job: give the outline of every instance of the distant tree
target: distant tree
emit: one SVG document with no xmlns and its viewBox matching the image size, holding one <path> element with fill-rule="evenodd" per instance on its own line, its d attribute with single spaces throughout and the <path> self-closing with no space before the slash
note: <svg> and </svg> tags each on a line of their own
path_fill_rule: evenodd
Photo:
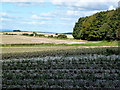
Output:
<svg viewBox="0 0 120 90">
<path fill-rule="evenodd" d="M 21 30 L 13 30 L 13 32 L 21 32 Z"/>
<path fill-rule="evenodd" d="M 34 34 L 29 34 L 29 36 L 34 36 Z"/>
<path fill-rule="evenodd" d="M 53 35 L 49 35 L 48 37 L 53 38 L 54 36 Z"/>
<path fill-rule="evenodd" d="M 37 36 L 37 33 L 35 32 L 33 32 L 33 36 Z"/>
<path fill-rule="evenodd" d="M 54 34 L 57 35 L 58 35 L 58 33 Z"/>
<path fill-rule="evenodd" d="M 45 35 L 43 34 L 37 34 L 37 36 L 41 37 L 45 37 Z"/>
<path fill-rule="evenodd" d="M 62 39 L 67 39 L 67 35 L 63 34 L 61 34 L 56 37 Z"/>
<path fill-rule="evenodd" d="M 24 33 L 21 35 L 29 36 L 29 34 L 28 33 Z"/>
</svg>

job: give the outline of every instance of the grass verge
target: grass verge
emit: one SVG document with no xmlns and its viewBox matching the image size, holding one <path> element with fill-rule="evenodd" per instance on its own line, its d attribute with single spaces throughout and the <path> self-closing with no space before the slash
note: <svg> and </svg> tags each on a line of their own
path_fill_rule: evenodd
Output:
<svg viewBox="0 0 120 90">
<path fill-rule="evenodd" d="M 82 44 L 58 44 L 48 43 L 44 43 L 36 44 L 38 43 L 32 44 L 0 44 L 1 47 L 33 47 L 46 46 L 120 46 L 120 41 L 109 41 L 111 42 L 107 41 L 83 41 L 86 43 Z"/>
</svg>

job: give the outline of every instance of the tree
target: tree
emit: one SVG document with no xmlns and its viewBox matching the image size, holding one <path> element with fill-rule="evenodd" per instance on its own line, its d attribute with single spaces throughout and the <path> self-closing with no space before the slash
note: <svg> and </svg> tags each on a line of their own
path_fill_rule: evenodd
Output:
<svg viewBox="0 0 120 90">
<path fill-rule="evenodd" d="M 13 32 L 21 32 L 21 30 L 13 30 Z"/>
<path fill-rule="evenodd" d="M 56 37 L 62 39 L 67 39 L 67 35 L 63 34 L 61 34 Z"/>
<path fill-rule="evenodd" d="M 119 9 L 108 11 L 103 11 L 95 14 L 88 17 L 83 17 L 79 18 L 78 23 L 77 21 L 73 29 L 73 33 L 72 34 L 75 39 L 91 40 L 118 40 L 120 36 L 119 34 L 120 30 L 120 8 L 117 8 Z"/>
</svg>

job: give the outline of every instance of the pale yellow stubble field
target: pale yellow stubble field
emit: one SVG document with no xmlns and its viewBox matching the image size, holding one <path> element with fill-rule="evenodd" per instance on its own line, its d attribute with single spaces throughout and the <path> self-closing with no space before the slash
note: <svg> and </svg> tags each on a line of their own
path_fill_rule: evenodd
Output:
<svg viewBox="0 0 120 90">
<path fill-rule="evenodd" d="M 6 53 L 17 53 L 30 52 L 35 52 L 45 51 L 49 51 L 53 50 L 51 51 L 56 50 L 64 50 L 71 49 L 75 49 L 78 47 L 74 46 L 42 46 L 38 47 L 0 47 L 1 50 L 2 48 L 2 52 L 3 54 Z"/>
<path fill-rule="evenodd" d="M 64 40 L 51 38 L 39 37 L 28 36 L 16 35 L 0 35 L 2 37 L 2 41 L 1 44 L 37 44 L 46 43 L 61 44 L 80 44 L 85 42 L 81 42 L 76 40 Z"/>
<path fill-rule="evenodd" d="M 50 38 L 41 37 L 27 36 L 23 36 L 20 34 L 16 35 L 0 35 L 1 44 L 39 44 L 44 43 L 59 44 L 77 44 L 84 43 L 84 42 L 77 40 L 79 41 L 75 40 L 71 40 L 67 39 L 69 40 L 65 40 Z M 75 46 L 36 46 L 38 47 L 31 46 L 27 47 L 21 46 L 23 47 L 0 47 L 1 52 L 4 53 L 16 53 L 29 52 L 44 51 L 55 50 L 59 50 L 72 49 L 77 47 Z M 16 32 L 14 33 L 13 31 L 12 34 L 15 34 Z"/>
</svg>

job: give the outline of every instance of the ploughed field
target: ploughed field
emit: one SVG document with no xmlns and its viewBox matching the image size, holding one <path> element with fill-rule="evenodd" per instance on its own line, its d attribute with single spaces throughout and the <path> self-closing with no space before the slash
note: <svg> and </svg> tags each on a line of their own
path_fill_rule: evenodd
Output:
<svg viewBox="0 0 120 90">
<path fill-rule="evenodd" d="M 111 48 L 88 48 L 84 49 L 64 50 L 60 50 L 52 52 L 53 51 L 39 53 L 41 52 L 35 52 L 39 54 L 38 55 L 31 53 L 23 54 L 23 56 L 18 54 L 3 56 L 3 58 L 2 63 L 3 63 L 2 67 L 3 71 L 2 70 L 3 75 L 2 80 L 2 88 L 101 88 L 105 88 L 120 89 L 120 58 L 119 51 L 118 47 L 113 47 Z M 30 57 L 26 54 L 31 54 Z"/>
</svg>

